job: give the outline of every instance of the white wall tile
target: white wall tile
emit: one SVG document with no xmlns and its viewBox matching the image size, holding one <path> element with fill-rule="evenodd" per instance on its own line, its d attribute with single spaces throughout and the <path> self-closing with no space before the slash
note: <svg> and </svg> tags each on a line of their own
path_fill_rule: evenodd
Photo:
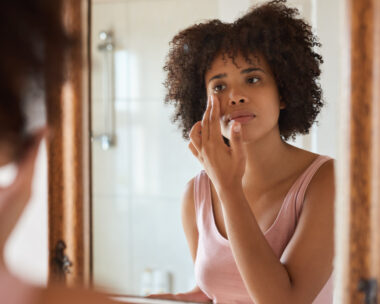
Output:
<svg viewBox="0 0 380 304">
<path fill-rule="evenodd" d="M 182 228 L 180 210 L 181 206 L 181 202 L 177 200 L 150 198 L 144 198 L 133 199 L 132 213 L 133 237 L 133 259 L 133 268 L 132 279 L 140 278 L 143 271 L 147 268 L 169 271 L 173 276 L 173 281 L 172 292 L 185 291 L 188 287 L 187 283 L 193 272 L 193 267 L 191 257 Z M 137 284 L 140 280 L 135 280 Z M 138 283 L 136 287 L 139 291 Z"/>
<path fill-rule="evenodd" d="M 102 287 L 113 292 L 131 292 L 131 284 L 130 280 L 131 266 L 131 250 L 132 246 L 131 239 L 131 207 L 129 196 L 117 196 L 113 195 L 103 196 L 98 195 L 93 197 L 94 201 L 96 202 L 93 206 L 93 262 L 94 282 L 97 287 Z"/>
</svg>

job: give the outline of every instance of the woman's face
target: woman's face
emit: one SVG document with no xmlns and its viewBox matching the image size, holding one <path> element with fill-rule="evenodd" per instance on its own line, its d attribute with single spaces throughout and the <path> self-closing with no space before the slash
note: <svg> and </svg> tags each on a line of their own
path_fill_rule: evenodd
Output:
<svg viewBox="0 0 380 304">
<path fill-rule="evenodd" d="M 279 134 L 278 123 L 279 114 L 281 109 L 285 108 L 285 103 L 281 102 L 276 83 L 269 66 L 263 56 L 250 57 L 252 64 L 248 63 L 240 53 L 235 59 L 236 66 L 226 55 L 224 61 L 221 54 L 214 59 L 210 69 L 205 74 L 205 83 L 207 91 L 207 95 L 215 94 L 218 98 L 220 103 L 220 120 L 222 135 L 230 140 L 230 128 L 236 115 L 251 115 L 251 120 L 248 116 L 235 119 L 241 122 L 244 142 L 256 140 L 273 131 Z"/>
</svg>

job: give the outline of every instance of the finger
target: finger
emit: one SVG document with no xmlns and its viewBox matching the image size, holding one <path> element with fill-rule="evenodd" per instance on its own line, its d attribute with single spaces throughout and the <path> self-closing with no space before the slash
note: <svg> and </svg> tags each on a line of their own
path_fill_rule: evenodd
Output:
<svg viewBox="0 0 380 304">
<path fill-rule="evenodd" d="M 41 129 L 31 136 L 30 142 L 26 145 L 25 149 L 26 149 L 24 153 L 18 163 L 19 167 L 27 169 L 31 169 L 32 167 L 33 161 L 36 157 L 40 144 L 46 133 L 46 129 Z"/>
<path fill-rule="evenodd" d="M 210 132 L 209 137 L 218 142 L 222 141 L 221 129 L 220 124 L 220 105 L 219 100 L 215 94 L 211 94 L 211 103 L 210 124 Z"/>
<path fill-rule="evenodd" d="M 202 134 L 201 136 L 202 130 L 201 121 L 199 121 L 195 123 L 192 128 L 189 135 L 191 141 L 200 154 L 201 151 L 202 141 Z"/>
<path fill-rule="evenodd" d="M 188 147 L 191 151 L 193 155 L 197 158 L 198 158 L 199 154 L 198 150 L 196 149 L 192 142 L 191 141 L 188 145 Z"/>
<path fill-rule="evenodd" d="M 190 142 L 188 146 L 194 156 L 199 160 L 202 165 L 203 165 L 203 158 L 200 152 L 196 149 L 194 145 Z"/>
<path fill-rule="evenodd" d="M 42 128 L 35 133 L 32 137 L 31 143 L 28 147 L 26 152 L 20 160 L 18 166 L 18 171 L 17 175 L 13 184 L 16 188 L 20 183 L 25 183 L 31 180 L 34 173 L 35 165 L 38 152 L 40 144 L 42 140 L 47 134 L 47 128 Z"/>
<path fill-rule="evenodd" d="M 209 138 L 209 119 L 211 108 L 211 106 L 210 95 L 207 100 L 207 105 L 206 110 L 203 117 L 202 122 L 202 143 L 205 144 L 206 144 Z"/>
<path fill-rule="evenodd" d="M 243 145 L 242 131 L 241 124 L 238 122 L 234 122 L 231 129 L 231 134 L 230 139 L 231 137 L 230 143 L 232 152 L 235 157 L 240 158 L 244 158 L 245 156 L 245 151 Z"/>
</svg>

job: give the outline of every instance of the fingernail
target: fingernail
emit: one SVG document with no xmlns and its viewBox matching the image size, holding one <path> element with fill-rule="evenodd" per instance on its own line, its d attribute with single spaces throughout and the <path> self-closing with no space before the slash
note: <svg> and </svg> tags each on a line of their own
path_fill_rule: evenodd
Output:
<svg viewBox="0 0 380 304">
<path fill-rule="evenodd" d="M 214 95 L 211 96 L 211 102 L 213 106 L 214 104 Z"/>
<path fill-rule="evenodd" d="M 237 123 L 234 127 L 234 131 L 236 132 L 239 132 L 241 128 L 240 122 L 238 125 Z"/>
</svg>

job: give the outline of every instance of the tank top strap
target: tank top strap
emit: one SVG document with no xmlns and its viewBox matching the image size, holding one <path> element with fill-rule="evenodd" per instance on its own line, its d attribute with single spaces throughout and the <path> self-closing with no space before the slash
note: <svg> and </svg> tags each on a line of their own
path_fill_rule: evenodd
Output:
<svg viewBox="0 0 380 304">
<path fill-rule="evenodd" d="M 202 170 L 195 176 L 194 181 L 194 202 L 196 210 L 200 210 L 201 206 L 200 205 L 206 194 L 206 190 L 207 182 L 204 169 Z"/>
<path fill-rule="evenodd" d="M 296 192 L 296 197 L 293 201 L 295 205 L 296 217 L 297 221 L 297 223 L 300 216 L 302 209 L 304 201 L 305 194 L 308 187 L 313 177 L 321 166 L 329 160 L 333 158 L 330 157 L 325 155 L 319 155 L 314 161 L 305 171 L 300 177 L 298 181 L 297 182 L 297 186 L 295 190 Z"/>
<path fill-rule="evenodd" d="M 205 222 L 208 222 L 208 216 L 210 205 L 207 201 L 210 195 L 208 187 L 209 187 L 208 181 L 208 177 L 205 170 L 201 170 L 195 177 L 194 182 L 194 200 L 196 215 L 196 220 L 199 227 L 205 225 Z"/>
</svg>

